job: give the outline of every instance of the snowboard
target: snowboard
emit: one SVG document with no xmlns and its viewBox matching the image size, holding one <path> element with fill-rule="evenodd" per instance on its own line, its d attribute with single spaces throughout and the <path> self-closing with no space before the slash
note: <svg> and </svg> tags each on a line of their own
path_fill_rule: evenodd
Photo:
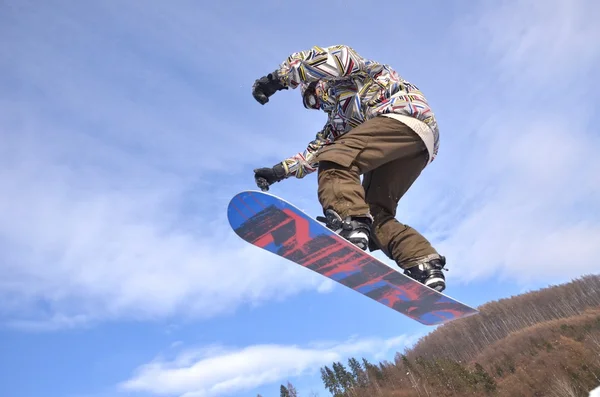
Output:
<svg viewBox="0 0 600 397">
<path fill-rule="evenodd" d="M 422 284 L 387 265 L 369 253 L 360 249 L 290 203 L 272 194 L 258 191 L 243 191 L 233 197 L 228 206 L 228 221 L 237 235 L 247 242 L 320 274 L 425 325 L 433 326 L 476 314 L 477 310 Z"/>
</svg>

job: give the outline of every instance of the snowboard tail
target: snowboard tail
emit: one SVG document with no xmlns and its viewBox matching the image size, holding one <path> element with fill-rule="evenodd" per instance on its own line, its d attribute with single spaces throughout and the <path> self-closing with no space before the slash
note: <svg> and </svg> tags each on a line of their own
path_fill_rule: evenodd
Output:
<svg viewBox="0 0 600 397">
<path fill-rule="evenodd" d="M 338 235 L 293 205 L 271 194 L 257 191 L 244 191 L 233 197 L 228 206 L 228 218 L 231 226 L 237 235 L 247 242 L 314 271 L 362 294 L 425 325 L 436 325 L 478 313 L 477 310 L 430 288 L 388 266 L 367 252 L 362 250 Z"/>
</svg>

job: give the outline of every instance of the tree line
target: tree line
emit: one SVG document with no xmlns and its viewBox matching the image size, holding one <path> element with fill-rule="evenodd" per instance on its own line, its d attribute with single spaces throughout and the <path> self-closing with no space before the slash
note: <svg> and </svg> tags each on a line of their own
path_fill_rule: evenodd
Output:
<svg viewBox="0 0 600 397">
<path fill-rule="evenodd" d="M 600 384 L 600 275 L 587 275 L 567 283 L 487 303 L 479 308 L 481 314 L 451 322 L 438 328 L 418 341 L 413 347 L 396 353 L 393 363 L 385 361 L 374 365 L 363 359 L 361 364 L 354 358 L 348 359 L 348 369 L 338 362 L 321 368 L 321 375 L 324 385 L 334 397 L 392 396 L 397 397 L 430 396 L 455 396 L 528 395 L 527 387 L 541 390 L 552 384 L 547 393 L 563 393 L 556 396 L 587 396 L 586 391 Z M 546 379 L 549 369 L 555 377 L 551 383 Z"/>
<path fill-rule="evenodd" d="M 448 323 L 439 327 L 419 340 L 412 349 L 407 350 L 406 355 L 410 357 L 441 357 L 457 361 L 468 361 L 486 347 L 506 337 L 510 334 L 542 322 L 565 318 L 581 314 L 588 309 L 600 307 L 600 275 L 587 275 L 563 284 L 549 287 L 494 301 L 489 302 L 479 307 L 480 314 Z"/>
<path fill-rule="evenodd" d="M 345 364 L 338 361 L 320 368 L 321 381 L 333 397 L 368 397 L 482 396 L 498 396 L 531 395 L 532 390 L 551 397 L 566 396 L 570 397 L 587 396 L 588 391 L 600 384 L 600 275 L 586 275 L 567 283 L 490 302 L 479 307 L 480 314 L 451 322 L 441 326 L 422 338 L 412 347 L 396 353 L 393 362 L 385 361 L 375 364 L 364 358 L 349 358 Z M 289 383 L 280 386 L 280 397 L 299 397 L 296 388 Z"/>
</svg>

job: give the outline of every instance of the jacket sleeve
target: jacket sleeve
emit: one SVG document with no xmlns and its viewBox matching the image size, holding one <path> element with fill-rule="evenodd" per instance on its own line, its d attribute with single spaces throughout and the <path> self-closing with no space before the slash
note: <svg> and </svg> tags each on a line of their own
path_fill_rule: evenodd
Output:
<svg viewBox="0 0 600 397">
<path fill-rule="evenodd" d="M 367 65 L 369 61 L 366 60 L 356 53 L 352 48 L 345 45 L 337 45 L 324 48 L 315 46 L 309 50 L 292 53 L 279 67 L 278 72 L 283 84 L 293 89 L 302 83 L 308 83 L 319 80 L 335 80 L 344 79 L 361 72 L 367 73 Z"/>
<path fill-rule="evenodd" d="M 323 130 L 317 133 L 315 139 L 310 142 L 304 151 L 297 154 L 282 161 L 282 164 L 286 173 L 286 178 L 293 177 L 300 179 L 309 174 L 317 170 L 318 166 L 318 161 L 316 161 L 316 155 L 319 149 L 329 142 L 325 137 L 327 134 L 327 125 Z"/>
<path fill-rule="evenodd" d="M 293 53 L 279 66 L 278 73 L 283 84 L 295 90 L 300 84 L 321 80 L 339 80 L 348 78 L 360 73 L 368 73 L 368 61 L 356 53 L 351 47 L 344 45 L 336 45 L 324 48 L 316 46 L 308 50 Z M 315 159 L 318 150 L 328 142 L 326 138 L 330 128 L 327 124 L 308 145 L 304 151 L 286 159 L 282 163 L 286 172 L 286 178 L 292 177 L 301 178 L 315 171 L 318 167 L 318 163 Z"/>
</svg>

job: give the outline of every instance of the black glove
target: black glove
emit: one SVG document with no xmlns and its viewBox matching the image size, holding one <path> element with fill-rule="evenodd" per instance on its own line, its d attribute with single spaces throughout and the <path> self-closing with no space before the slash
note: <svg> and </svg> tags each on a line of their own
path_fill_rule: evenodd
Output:
<svg viewBox="0 0 600 397">
<path fill-rule="evenodd" d="M 278 73 L 276 71 L 256 80 L 252 88 L 252 94 L 257 101 L 262 105 L 266 104 L 269 100 L 268 98 L 278 91 L 285 89 L 289 89 L 281 83 Z"/>
<path fill-rule="evenodd" d="M 255 176 L 255 180 L 258 187 L 263 191 L 269 191 L 269 186 L 284 179 L 286 174 L 283 166 L 280 162 L 273 167 L 271 168 L 259 168 L 254 170 Z"/>
</svg>

